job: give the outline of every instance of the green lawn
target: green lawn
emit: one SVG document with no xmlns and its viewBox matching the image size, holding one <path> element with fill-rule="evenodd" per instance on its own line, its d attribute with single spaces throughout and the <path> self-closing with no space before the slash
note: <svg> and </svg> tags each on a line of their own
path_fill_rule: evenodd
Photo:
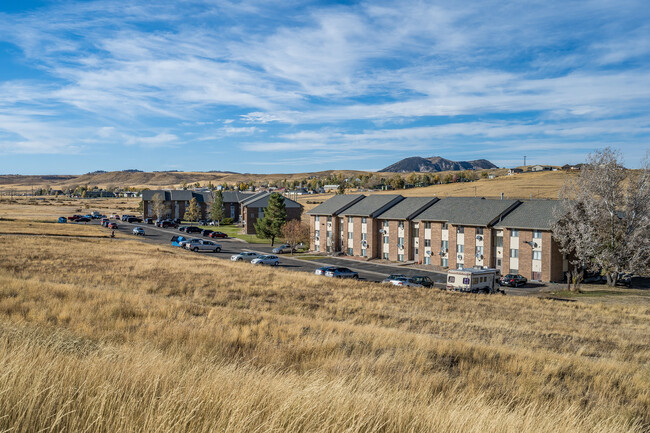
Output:
<svg viewBox="0 0 650 433">
<path fill-rule="evenodd" d="M 198 226 L 204 229 L 208 229 L 216 231 L 220 231 L 227 234 L 229 237 L 236 238 L 243 240 L 249 243 L 270 244 L 272 240 L 268 239 L 264 239 L 260 238 L 255 235 L 242 234 L 242 228 L 238 226 L 234 225 L 222 225 L 220 226 Z M 275 238 L 275 244 L 279 244 L 283 243 L 284 239 L 282 238 Z"/>
</svg>

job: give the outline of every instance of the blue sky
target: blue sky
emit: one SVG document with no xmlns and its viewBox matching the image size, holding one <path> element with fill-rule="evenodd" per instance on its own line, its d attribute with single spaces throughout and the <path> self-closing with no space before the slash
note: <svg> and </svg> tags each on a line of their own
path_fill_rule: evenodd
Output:
<svg viewBox="0 0 650 433">
<path fill-rule="evenodd" d="M 611 145 L 622 152 L 626 165 L 636 167 L 650 147 L 650 8 L 641 0 L 424 2 L 204 1 L 20 1 L 0 4 L 0 174 L 75 174 L 98 170 L 223 170 L 257 173 L 313 171 L 331 169 L 377 170 L 408 156 L 441 156 L 456 160 L 486 158 L 503 167 L 522 165 L 525 154 L 529 163 L 563 164 L 580 162 L 593 150 Z"/>
</svg>

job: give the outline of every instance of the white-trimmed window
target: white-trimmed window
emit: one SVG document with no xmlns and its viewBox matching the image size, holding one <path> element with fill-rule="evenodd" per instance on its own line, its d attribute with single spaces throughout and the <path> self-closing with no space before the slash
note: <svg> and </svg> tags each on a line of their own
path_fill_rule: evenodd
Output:
<svg viewBox="0 0 650 433">
<path fill-rule="evenodd" d="M 542 235 L 542 232 L 539 230 L 533 230 L 533 238 L 537 239 L 541 239 Z"/>
<path fill-rule="evenodd" d="M 519 230 L 517 229 L 511 229 L 510 232 L 511 237 L 519 237 Z"/>
<path fill-rule="evenodd" d="M 320 222 L 320 216 L 316 215 L 315 218 L 315 222 L 318 223 Z"/>
<path fill-rule="evenodd" d="M 456 252 L 460 254 L 460 253 L 464 253 L 464 245 L 462 244 L 457 244 L 456 248 Z"/>
<path fill-rule="evenodd" d="M 532 259 L 535 260 L 542 260 L 542 252 L 540 251 L 533 251 Z"/>
<path fill-rule="evenodd" d="M 510 249 L 510 257 L 513 258 L 518 258 L 518 254 L 519 250 L 517 249 Z"/>
</svg>

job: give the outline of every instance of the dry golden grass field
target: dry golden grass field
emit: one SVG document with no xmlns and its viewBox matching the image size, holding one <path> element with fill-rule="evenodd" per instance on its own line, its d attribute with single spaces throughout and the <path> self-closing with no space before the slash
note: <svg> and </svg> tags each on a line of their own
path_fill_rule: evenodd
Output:
<svg viewBox="0 0 650 433">
<path fill-rule="evenodd" d="M 646 299 L 635 304 L 566 302 L 505 296 L 467 295 L 424 289 L 390 287 L 364 282 L 334 281 L 313 276 L 215 259 L 164 246 L 156 246 L 125 238 L 110 239 L 98 227 L 30 222 L 33 205 L 0 202 L 0 362 L 0 431 L 21 432 L 355 432 L 642 432 L 650 430 L 650 305 Z"/>
</svg>

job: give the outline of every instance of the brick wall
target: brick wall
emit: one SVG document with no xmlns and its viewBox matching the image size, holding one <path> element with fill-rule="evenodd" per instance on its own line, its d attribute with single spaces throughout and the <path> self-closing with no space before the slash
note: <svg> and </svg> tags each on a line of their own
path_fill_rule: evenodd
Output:
<svg viewBox="0 0 650 433">
<path fill-rule="evenodd" d="M 379 254 L 379 247 L 380 245 L 378 229 L 379 231 L 379 221 L 373 218 L 367 218 L 367 239 L 368 245 L 367 252 L 368 258 L 374 258 L 381 257 L 381 254 Z"/>
<path fill-rule="evenodd" d="M 436 222 L 431 222 L 431 247 L 432 251 L 431 260 L 432 265 L 439 266 L 441 265 L 441 259 L 444 257 L 440 255 L 442 238 L 442 223 Z M 420 245 L 424 245 L 423 241 Z"/>
<path fill-rule="evenodd" d="M 361 227 L 361 217 L 356 217 L 356 215 L 353 219 L 353 256 L 361 256 L 361 242 L 362 238 Z"/>
<path fill-rule="evenodd" d="M 493 240 L 492 238 L 493 234 L 493 230 L 489 228 L 484 228 L 483 232 L 483 236 L 484 252 L 483 251 L 484 261 L 483 259 L 484 266 L 486 266 L 494 268 L 496 265 L 496 261 L 494 257 L 493 245 Z"/>
<path fill-rule="evenodd" d="M 532 279 L 532 263 L 533 247 L 525 242 L 533 242 L 533 235 L 531 230 L 519 230 L 519 274 L 530 280 Z M 543 245 L 541 250 L 545 250 L 547 246 Z"/>
<path fill-rule="evenodd" d="M 508 274 L 510 269 L 510 229 L 503 229 L 503 254 L 502 271 L 502 275 Z"/>
<path fill-rule="evenodd" d="M 474 227 L 464 226 L 464 267 L 468 268 L 475 266 L 476 262 L 475 252 L 476 244 L 476 228 Z"/>
<path fill-rule="evenodd" d="M 457 266 L 457 254 L 456 250 L 457 234 L 457 227 L 453 225 L 449 224 L 449 251 L 448 256 L 449 258 L 448 265 L 450 269 L 455 269 Z"/>
</svg>

